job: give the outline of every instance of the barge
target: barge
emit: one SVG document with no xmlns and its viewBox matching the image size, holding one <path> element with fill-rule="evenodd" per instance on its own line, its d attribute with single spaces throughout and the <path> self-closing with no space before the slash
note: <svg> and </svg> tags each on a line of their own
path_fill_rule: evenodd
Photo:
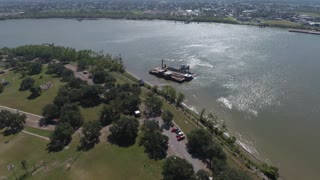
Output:
<svg viewBox="0 0 320 180">
<path fill-rule="evenodd" d="M 187 82 L 193 80 L 197 75 L 193 73 L 190 72 L 190 66 L 185 65 L 181 65 L 180 69 L 176 68 L 170 67 L 165 64 L 163 59 L 162 62 L 161 67 L 156 67 L 150 70 L 149 73 L 156 76 L 160 78 L 165 78 L 163 79 L 169 80 L 180 83 Z"/>
<path fill-rule="evenodd" d="M 320 35 L 320 31 L 310 30 L 296 29 L 289 29 L 289 32 L 301 33 L 312 34 L 316 35 Z"/>
</svg>

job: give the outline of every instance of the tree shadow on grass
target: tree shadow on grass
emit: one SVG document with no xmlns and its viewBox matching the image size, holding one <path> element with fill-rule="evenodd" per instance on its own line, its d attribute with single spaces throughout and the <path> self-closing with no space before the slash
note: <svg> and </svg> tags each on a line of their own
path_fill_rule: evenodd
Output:
<svg viewBox="0 0 320 180">
<path fill-rule="evenodd" d="M 94 148 L 96 144 L 98 144 L 100 141 L 98 138 L 97 141 L 89 142 L 85 142 L 79 143 L 81 144 L 77 147 L 77 151 L 88 151 Z"/>
<path fill-rule="evenodd" d="M 120 147 L 129 147 L 135 144 L 136 140 L 135 142 L 135 138 L 134 140 L 120 140 L 113 137 L 112 134 L 107 137 L 107 141 L 112 144 L 118 145 Z"/>
<path fill-rule="evenodd" d="M 27 97 L 28 100 L 31 100 L 35 99 L 41 95 L 35 96 L 31 94 Z"/>
</svg>

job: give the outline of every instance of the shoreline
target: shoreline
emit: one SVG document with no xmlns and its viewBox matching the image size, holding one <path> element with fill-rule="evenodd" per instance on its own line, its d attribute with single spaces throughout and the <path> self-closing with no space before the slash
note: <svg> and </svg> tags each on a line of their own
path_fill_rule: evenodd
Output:
<svg viewBox="0 0 320 180">
<path fill-rule="evenodd" d="M 240 150 L 244 155 L 244 156 L 248 158 L 255 163 L 261 164 L 265 163 L 263 160 L 258 157 L 253 154 L 255 153 L 249 152 L 251 151 L 247 149 L 246 144 L 238 139 L 237 139 L 235 143 L 237 144 Z M 239 161 L 245 166 L 247 166 L 246 165 L 241 158 L 233 153 L 228 146 L 223 143 L 222 142 L 224 148 L 235 158 Z M 195 109 L 191 107 L 190 107 L 184 103 L 182 103 L 183 108 L 185 108 L 190 111 L 198 115 L 199 115 L 199 112 Z M 134 74 L 127 70 L 124 72 L 135 78 L 138 80 L 143 79 L 141 78 L 140 78 Z M 155 85 L 151 83 L 144 80 L 143 80 L 147 85 L 151 87 L 155 86 Z M 205 126 L 201 124 L 201 128 L 205 128 Z M 281 176 L 278 178 L 283 179 L 285 179 Z M 246 167 L 249 169 L 252 171 L 253 171 L 253 169 Z M 228 130 L 226 133 L 229 134 L 230 134 Z M 220 139 L 216 137 L 214 137 L 217 139 Z M 220 142 L 222 141 L 220 140 L 219 140 Z"/>
<path fill-rule="evenodd" d="M 320 28 L 315 27 L 311 27 L 303 25 L 295 25 L 297 26 L 282 24 L 275 24 L 265 23 L 255 24 L 250 22 L 243 22 L 235 20 L 230 21 L 226 18 L 220 17 L 210 17 L 208 18 L 213 18 L 208 20 L 196 19 L 190 20 L 190 18 L 186 17 L 152 17 L 141 17 L 137 16 L 129 17 L 125 16 L 121 17 L 115 16 L 94 16 L 90 17 L 85 15 L 79 16 L 75 15 L 65 16 L 53 16 L 55 15 L 44 17 L 45 16 L 35 15 L 27 15 L 25 16 L 18 16 L 0 17 L 0 21 L 10 20 L 21 19 L 66 19 L 73 20 L 81 22 L 82 21 L 91 21 L 105 19 L 119 20 L 148 21 L 156 20 L 165 21 L 172 21 L 181 23 L 188 22 L 186 25 L 190 23 L 217 23 L 221 24 L 240 25 L 245 25 L 249 26 L 260 27 L 261 25 L 262 24 L 266 27 L 274 28 L 289 29 L 298 29 L 310 31 L 314 30 L 320 32 Z"/>
</svg>

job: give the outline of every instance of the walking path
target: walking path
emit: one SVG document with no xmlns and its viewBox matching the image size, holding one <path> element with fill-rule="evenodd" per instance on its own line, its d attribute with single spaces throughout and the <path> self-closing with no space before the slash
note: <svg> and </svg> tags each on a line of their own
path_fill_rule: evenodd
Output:
<svg viewBox="0 0 320 180">
<path fill-rule="evenodd" d="M 47 137 L 43 136 L 33 133 L 23 130 L 22 132 L 27 134 L 41 138 L 49 141 L 51 140 Z"/>
</svg>

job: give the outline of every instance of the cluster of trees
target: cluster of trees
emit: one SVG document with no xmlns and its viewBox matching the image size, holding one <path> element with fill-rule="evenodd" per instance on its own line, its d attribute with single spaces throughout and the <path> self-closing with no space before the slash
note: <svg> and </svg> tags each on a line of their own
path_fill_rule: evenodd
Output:
<svg viewBox="0 0 320 180">
<path fill-rule="evenodd" d="M 56 75 L 56 76 L 61 78 L 62 81 L 67 82 L 73 80 L 75 77 L 73 71 L 64 67 L 63 64 L 59 63 L 52 63 L 48 65 L 48 69 L 46 73 L 48 74 L 52 74 Z"/>
<path fill-rule="evenodd" d="M 110 131 L 111 133 L 108 137 L 110 141 L 111 142 L 119 145 L 120 146 L 129 146 L 135 143 L 135 140 L 138 134 L 138 131 L 139 123 L 136 119 L 132 117 L 125 116 L 114 122 L 114 124 L 110 127 Z"/>
<path fill-rule="evenodd" d="M 151 92 L 150 91 L 147 95 L 147 97 L 145 101 L 146 110 L 146 114 L 147 114 L 152 117 L 156 116 L 161 114 L 163 103 L 161 98 L 155 94 Z"/>
<path fill-rule="evenodd" d="M 169 138 L 167 136 L 163 135 L 158 122 L 151 120 L 146 120 L 143 126 L 144 136 L 141 138 L 140 145 L 144 145 L 145 151 L 151 159 L 156 159 L 156 160 L 165 158 L 167 156 L 168 142 Z"/>
<path fill-rule="evenodd" d="M 217 179 L 231 179 L 229 178 L 236 179 L 250 179 L 250 177 L 243 172 L 231 168 L 227 165 L 226 160 L 226 156 L 220 145 L 213 140 L 212 134 L 207 131 L 208 130 L 201 129 L 197 129 L 192 131 L 187 135 L 188 139 L 187 147 L 189 152 L 194 156 L 199 158 L 203 160 L 208 163 L 209 167 L 212 172 L 213 176 Z"/>
<path fill-rule="evenodd" d="M 27 75 L 33 75 L 40 74 L 42 71 L 42 63 L 38 61 L 25 61 L 21 60 L 19 61 L 17 60 L 12 62 L 16 63 L 15 70 L 17 72 L 21 73 L 22 77 L 25 77 Z"/>
<path fill-rule="evenodd" d="M 26 114 L 12 113 L 6 110 L 1 110 L 0 113 L 0 130 L 6 129 L 4 131 L 4 135 L 16 134 L 22 130 L 23 130 L 25 122 L 26 122 Z"/>
<path fill-rule="evenodd" d="M 183 93 L 179 92 L 176 91 L 172 86 L 168 85 L 163 86 L 162 89 L 159 89 L 157 85 L 153 86 L 151 90 L 156 94 L 157 94 L 164 97 L 168 102 L 172 103 L 176 103 L 177 106 L 181 106 L 181 104 L 184 100 L 185 99 L 185 95 Z"/>
<path fill-rule="evenodd" d="M 73 48 L 58 46 L 53 45 L 55 44 L 45 44 L 41 45 L 27 45 L 14 48 L 2 48 L 1 50 L 4 54 L 8 56 L 6 64 L 6 67 L 9 68 L 13 67 L 19 70 L 24 71 L 26 68 L 25 74 L 29 74 L 31 75 L 39 72 L 39 67 L 41 64 L 40 62 L 48 63 L 53 61 L 54 59 L 58 59 L 61 63 L 76 62 L 80 62 L 80 69 L 84 67 L 85 68 L 90 65 L 97 65 L 97 67 L 106 68 L 112 71 L 124 72 L 124 68 L 121 57 L 113 57 L 109 54 L 105 54 L 101 51 L 102 52 L 96 52 L 89 50 L 82 50 L 78 51 Z M 38 58 L 38 62 L 31 62 Z"/>
<path fill-rule="evenodd" d="M 196 173 L 194 172 L 192 164 L 187 161 L 186 160 L 176 156 L 172 156 L 168 158 L 167 158 L 164 164 L 162 171 L 163 179 L 166 180 L 173 180 L 177 179 L 190 180 L 209 180 L 210 176 L 210 172 L 209 172 L 205 170 L 201 169 Z M 230 178 L 228 179 L 232 179 L 234 178 Z"/>
<path fill-rule="evenodd" d="M 90 122 L 86 122 L 83 124 L 82 131 L 83 136 L 82 137 L 80 140 L 80 144 L 79 149 L 82 150 L 86 150 L 84 151 L 91 149 L 95 146 L 95 144 L 99 143 L 99 137 L 101 134 L 100 130 L 101 130 L 102 127 L 99 121 L 88 121 Z"/>
</svg>

